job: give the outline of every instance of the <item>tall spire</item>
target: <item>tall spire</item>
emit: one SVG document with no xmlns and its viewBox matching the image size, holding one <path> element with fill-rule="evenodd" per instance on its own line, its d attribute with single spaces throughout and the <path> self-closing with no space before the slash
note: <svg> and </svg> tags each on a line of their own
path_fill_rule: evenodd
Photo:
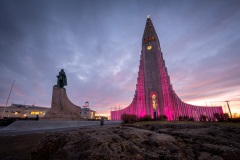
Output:
<svg viewBox="0 0 240 160">
<path fill-rule="evenodd" d="M 146 23 L 143 36 L 142 41 L 142 45 L 147 44 L 145 43 L 150 43 L 151 41 L 155 41 L 157 39 L 157 35 L 154 27 L 149 15 L 148 14 Z"/>
</svg>

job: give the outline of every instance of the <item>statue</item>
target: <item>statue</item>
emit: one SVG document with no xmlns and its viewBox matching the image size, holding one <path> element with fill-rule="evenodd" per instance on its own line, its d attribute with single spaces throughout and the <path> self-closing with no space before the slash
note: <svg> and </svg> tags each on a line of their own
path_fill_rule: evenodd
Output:
<svg viewBox="0 0 240 160">
<path fill-rule="evenodd" d="M 61 69 L 61 72 L 60 70 L 59 75 L 57 75 L 58 80 L 57 81 L 57 86 L 63 88 L 66 84 L 67 86 L 67 78 L 65 73 L 63 69 Z"/>
</svg>

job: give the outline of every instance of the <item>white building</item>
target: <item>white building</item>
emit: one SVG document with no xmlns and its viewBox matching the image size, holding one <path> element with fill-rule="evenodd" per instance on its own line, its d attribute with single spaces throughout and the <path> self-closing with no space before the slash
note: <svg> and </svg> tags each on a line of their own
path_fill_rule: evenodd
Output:
<svg viewBox="0 0 240 160">
<path fill-rule="evenodd" d="M 11 106 L 6 107 L 0 106 L 0 113 L 1 115 L 4 114 L 4 117 L 15 118 L 36 118 L 37 116 L 37 114 L 39 118 L 44 116 L 45 114 L 50 108 L 43 107 L 39 106 L 29 105 L 16 104 L 12 104 Z"/>
<path fill-rule="evenodd" d="M 10 105 L 12 106 L 3 107 L 5 106 L 0 106 L 0 116 L 2 116 L 3 112 L 4 112 L 4 117 L 15 118 L 36 118 L 38 114 L 38 116 L 39 118 L 44 117 L 45 113 L 51 109 L 49 108 L 38 106 L 30 105 L 14 104 Z M 95 119 L 95 111 L 94 111 L 89 108 L 89 102 L 85 102 L 85 105 L 81 107 L 80 112 L 81 116 L 86 119 Z M 4 111 L 5 110 L 5 113 Z"/>
<path fill-rule="evenodd" d="M 95 119 L 95 111 L 91 110 L 89 107 L 89 102 L 87 102 L 89 101 L 85 102 L 85 105 L 81 107 L 81 112 L 80 113 L 83 118 L 88 119 Z"/>
</svg>

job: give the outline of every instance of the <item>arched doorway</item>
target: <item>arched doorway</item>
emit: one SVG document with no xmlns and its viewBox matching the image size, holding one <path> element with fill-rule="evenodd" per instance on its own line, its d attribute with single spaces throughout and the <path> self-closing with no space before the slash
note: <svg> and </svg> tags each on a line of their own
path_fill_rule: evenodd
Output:
<svg viewBox="0 0 240 160">
<path fill-rule="evenodd" d="M 156 120 L 158 116 L 158 97 L 156 93 L 157 92 L 152 91 L 154 92 L 151 92 L 150 97 L 151 110 L 153 117 L 154 120 Z"/>
</svg>

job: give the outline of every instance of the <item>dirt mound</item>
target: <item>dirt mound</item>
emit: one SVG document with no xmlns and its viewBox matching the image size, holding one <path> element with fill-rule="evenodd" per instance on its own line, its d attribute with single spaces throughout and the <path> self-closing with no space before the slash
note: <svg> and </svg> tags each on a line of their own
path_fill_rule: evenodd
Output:
<svg viewBox="0 0 240 160">
<path fill-rule="evenodd" d="M 146 124 L 148 125 L 135 126 L 136 127 L 153 131 L 162 134 L 166 134 L 175 137 L 178 141 L 184 148 L 184 154 L 187 159 L 197 159 L 201 160 L 208 159 L 215 159 L 222 160 L 220 159 L 236 160 L 240 159 L 240 128 L 234 127 L 230 127 L 215 125 L 208 125 L 186 124 L 156 124 L 152 125 Z"/>
<path fill-rule="evenodd" d="M 185 126 L 185 127 L 177 125 L 152 125 L 148 126 L 141 126 L 138 128 L 123 126 L 109 126 L 80 129 L 72 132 L 48 134 L 37 146 L 33 148 L 31 155 L 31 159 L 125 159 L 134 159 L 138 160 L 145 159 L 197 159 L 204 160 L 202 159 L 215 160 L 228 159 L 230 160 L 239 159 L 240 155 L 240 129 L 236 128 L 213 126 Z"/>
<path fill-rule="evenodd" d="M 161 134 L 145 130 L 138 129 L 134 128 L 124 127 L 96 127 L 98 128 L 81 129 L 77 131 L 65 133 L 51 134 L 46 137 L 38 146 L 33 149 L 31 156 L 32 159 L 99 159 L 157 159 L 162 158 L 175 159 L 179 159 L 185 157 L 182 153 L 182 147 L 174 137 L 165 134 Z"/>
<path fill-rule="evenodd" d="M 44 138 L 46 134 L 44 133 L 32 133 L 34 134 L 30 134 L 11 136 L 0 136 L 0 160 L 20 160 L 29 159 L 32 148 L 37 145 L 40 140 Z"/>
</svg>

